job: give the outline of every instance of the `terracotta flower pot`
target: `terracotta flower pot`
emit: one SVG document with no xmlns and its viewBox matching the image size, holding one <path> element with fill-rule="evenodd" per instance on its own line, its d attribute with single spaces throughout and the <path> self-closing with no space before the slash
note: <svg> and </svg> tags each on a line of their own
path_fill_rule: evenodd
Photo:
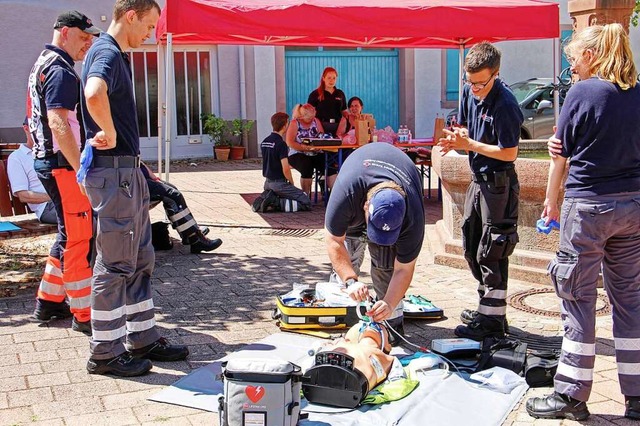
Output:
<svg viewBox="0 0 640 426">
<path fill-rule="evenodd" d="M 214 150 L 216 159 L 220 160 L 221 161 L 227 161 L 229 158 L 230 151 L 230 147 L 215 147 Z"/>
<path fill-rule="evenodd" d="M 243 146 L 233 146 L 231 147 L 230 158 L 232 160 L 239 160 L 243 159 L 244 155 L 245 147 Z"/>
</svg>

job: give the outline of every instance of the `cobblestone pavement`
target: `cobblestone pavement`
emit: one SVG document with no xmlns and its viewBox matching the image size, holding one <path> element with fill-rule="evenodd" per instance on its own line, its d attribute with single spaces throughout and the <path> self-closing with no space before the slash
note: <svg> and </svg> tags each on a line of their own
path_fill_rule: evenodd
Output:
<svg viewBox="0 0 640 426">
<path fill-rule="evenodd" d="M 330 269 L 323 243 L 323 207 L 321 203 L 309 213 L 259 215 L 251 211 L 250 202 L 262 189 L 260 163 L 248 160 L 241 162 L 199 164 L 193 168 L 183 164 L 170 180 L 182 190 L 197 220 L 211 229 L 210 237 L 221 237 L 225 243 L 213 253 L 194 255 L 180 243 L 173 229 L 174 247 L 171 251 L 158 252 L 153 280 L 157 322 L 162 334 L 174 342 L 190 345 L 191 354 L 186 362 L 156 363 L 150 375 L 129 379 L 87 375 L 85 365 L 89 354 L 87 337 L 70 330 L 70 320 L 53 321 L 47 327 L 30 322 L 29 315 L 33 308 L 33 296 L 20 296 L 0 300 L 0 425 L 116 425 L 135 424 L 218 425 L 217 414 L 182 407 L 150 402 L 146 398 L 193 370 L 245 345 L 279 330 L 271 318 L 275 295 L 288 291 L 294 282 L 312 283 L 326 280 Z M 428 238 L 420 257 L 410 292 L 424 295 L 445 310 L 445 318 L 436 322 L 409 321 L 405 328 L 409 340 L 426 345 L 432 338 L 451 338 L 461 309 L 475 306 L 477 296 L 471 275 L 467 271 L 434 265 Z M 600 316 L 598 320 L 598 336 L 595 384 L 589 405 L 592 415 L 587 425 L 625 424 L 623 401 L 617 381 L 610 316 Z M 509 307 L 510 329 L 537 335 L 556 336 L 562 333 L 559 317 L 540 316 Z M 527 415 L 522 402 L 509 416 L 505 425 L 532 425 L 570 424 L 574 422 L 534 420 Z M 526 302 L 537 308 L 558 311 L 558 302 L 554 294 L 531 296 Z M 434 197 L 427 202 L 428 235 L 441 215 L 441 207 Z M 544 287 L 547 283 L 531 283 L 511 281 L 510 293 Z M 523 400 L 546 393 L 549 389 L 531 389 Z M 152 220 L 163 219 L 162 207 L 152 209 Z"/>
</svg>

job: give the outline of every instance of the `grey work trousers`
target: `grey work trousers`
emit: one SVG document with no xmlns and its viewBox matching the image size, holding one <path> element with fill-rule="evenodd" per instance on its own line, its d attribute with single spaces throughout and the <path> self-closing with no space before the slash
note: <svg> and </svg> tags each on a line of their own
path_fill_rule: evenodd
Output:
<svg viewBox="0 0 640 426">
<path fill-rule="evenodd" d="M 87 195 L 97 216 L 96 251 L 97 255 L 93 273 L 91 301 L 92 336 L 90 342 L 91 356 L 95 359 L 107 359 L 119 356 L 128 349 L 141 348 L 154 342 L 160 338 L 155 326 L 151 284 L 151 277 L 154 267 L 155 255 L 151 240 L 151 229 L 149 217 L 149 190 L 143 174 L 139 168 L 93 168 L 88 171 L 85 181 Z"/>
<path fill-rule="evenodd" d="M 347 236 L 345 240 L 345 246 L 350 256 L 351 263 L 356 274 L 360 275 L 360 273 L 365 254 L 365 249 L 368 247 L 371 258 L 371 276 L 374 290 L 378 299 L 384 298 L 388 289 L 394 270 L 394 264 L 396 256 L 396 250 L 395 246 L 381 246 L 368 241 L 366 234 L 359 236 Z M 396 320 L 392 323 L 402 322 L 403 318 L 403 305 L 402 300 L 396 307 L 392 307 L 393 311 L 388 320 Z M 342 282 L 335 272 L 333 271 L 330 278 L 332 282 Z"/>
<path fill-rule="evenodd" d="M 474 278 L 478 281 L 478 292 L 480 299 L 477 311 L 485 316 L 502 317 L 506 316 L 506 308 L 509 256 L 513 251 L 518 240 L 517 229 L 519 193 L 519 184 L 517 176 L 514 172 L 505 178 L 504 185 L 497 186 L 492 182 L 471 182 L 466 194 L 462 230 L 464 254 Z"/>
<path fill-rule="evenodd" d="M 296 187 L 292 184 L 284 180 L 275 180 L 265 179 L 264 190 L 273 190 L 280 198 L 291 199 L 296 201 L 303 206 L 305 210 L 309 210 L 311 207 L 311 202 L 309 196 L 300 189 Z"/>
<path fill-rule="evenodd" d="M 602 266 L 604 286 L 612 306 L 613 331 L 619 382 L 622 393 L 628 396 L 640 396 L 640 192 L 583 198 L 566 198 L 562 204 L 560 245 L 557 255 L 550 263 L 548 269 L 557 294 L 561 298 L 564 332 L 561 357 L 554 381 L 555 390 L 582 401 L 588 400 L 592 387 L 595 356 L 595 329 L 596 323 L 597 281 Z"/>
</svg>

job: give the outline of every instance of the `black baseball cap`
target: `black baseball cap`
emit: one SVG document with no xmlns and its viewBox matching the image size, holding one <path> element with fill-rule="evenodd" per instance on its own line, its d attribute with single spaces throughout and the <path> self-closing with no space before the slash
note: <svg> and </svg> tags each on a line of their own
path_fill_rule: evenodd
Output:
<svg viewBox="0 0 640 426">
<path fill-rule="evenodd" d="M 71 28 L 75 27 L 89 34 L 94 35 L 100 35 L 101 30 L 93 25 L 92 21 L 85 15 L 75 10 L 62 13 L 58 16 L 54 25 L 54 29 L 59 29 L 65 26 Z"/>
</svg>

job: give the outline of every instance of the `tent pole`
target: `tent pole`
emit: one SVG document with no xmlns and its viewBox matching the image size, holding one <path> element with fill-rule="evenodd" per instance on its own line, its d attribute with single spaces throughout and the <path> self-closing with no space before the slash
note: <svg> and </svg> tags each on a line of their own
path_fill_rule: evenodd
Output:
<svg viewBox="0 0 640 426">
<path fill-rule="evenodd" d="M 157 44 L 157 52 L 158 92 L 157 124 L 158 129 L 157 142 L 157 169 L 158 177 L 162 178 L 162 151 L 163 127 L 163 115 L 164 105 L 163 103 L 165 86 L 163 64 L 164 66 L 165 54 L 165 50 L 161 42 Z"/>
<path fill-rule="evenodd" d="M 465 47 L 464 43 L 460 43 L 459 46 L 459 86 L 458 107 L 458 111 L 461 111 L 461 106 L 464 81 L 464 66 L 463 68 L 464 60 L 464 51 Z"/>
<path fill-rule="evenodd" d="M 560 75 L 562 71 L 560 68 L 561 61 L 560 38 L 553 38 L 553 54 L 554 62 L 553 60 L 554 68 L 554 83 L 556 78 Z M 553 93 L 554 105 L 554 120 L 556 127 L 558 122 L 560 109 L 559 94 L 558 88 L 556 88 Z M 560 81 L 556 82 L 560 84 Z"/>
<path fill-rule="evenodd" d="M 165 128 L 165 175 L 164 180 L 169 182 L 171 150 L 171 140 L 172 130 L 171 126 L 173 110 L 172 106 L 174 82 L 174 77 L 172 43 L 172 33 L 167 33 L 165 71 L 166 74 L 165 79 Z"/>
</svg>

